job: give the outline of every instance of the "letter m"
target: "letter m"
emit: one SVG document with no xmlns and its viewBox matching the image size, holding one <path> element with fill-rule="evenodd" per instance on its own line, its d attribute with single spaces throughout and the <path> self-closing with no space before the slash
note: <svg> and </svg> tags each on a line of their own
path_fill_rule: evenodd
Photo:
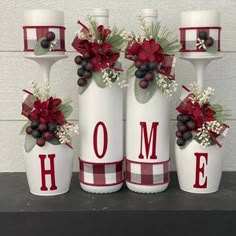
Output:
<svg viewBox="0 0 236 236">
<path fill-rule="evenodd" d="M 159 123 L 157 122 L 152 122 L 152 124 L 150 133 L 149 137 L 148 134 L 146 122 L 140 122 L 141 130 L 140 146 L 140 150 L 139 159 L 144 159 L 143 150 L 144 147 L 145 151 L 145 158 L 148 159 L 157 159 L 156 149 L 157 143 L 157 127 Z"/>
</svg>

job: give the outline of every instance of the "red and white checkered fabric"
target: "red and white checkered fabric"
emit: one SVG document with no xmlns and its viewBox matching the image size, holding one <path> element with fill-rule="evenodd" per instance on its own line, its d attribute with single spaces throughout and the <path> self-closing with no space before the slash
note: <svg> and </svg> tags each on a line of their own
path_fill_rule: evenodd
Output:
<svg viewBox="0 0 236 236">
<path fill-rule="evenodd" d="M 86 162 L 80 159 L 79 158 L 80 166 L 79 181 L 84 184 L 94 186 L 110 186 L 119 184 L 123 182 L 124 181 L 123 170 L 123 160 L 117 162 L 109 163 L 94 163 Z"/>
<path fill-rule="evenodd" d="M 31 113 L 32 112 L 34 107 L 35 97 L 27 91 L 26 90 L 22 90 L 28 94 L 22 104 L 22 110 L 21 114 L 28 118 L 28 117 Z"/>
<path fill-rule="evenodd" d="M 165 184 L 170 182 L 169 174 L 170 163 L 169 159 L 168 161 L 153 163 L 136 162 L 126 159 L 126 181 L 134 184 L 150 186 L 156 185 L 160 185 Z"/>
<path fill-rule="evenodd" d="M 215 41 L 217 47 L 217 51 L 220 51 L 220 37 L 221 27 L 189 27 L 187 28 L 180 28 L 180 42 L 182 45 L 182 50 L 181 48 L 180 52 L 205 52 L 207 51 L 203 48 L 198 49 L 200 48 L 196 45 L 198 42 L 198 36 L 200 31 L 206 31 L 210 37 L 212 37 Z"/>
<path fill-rule="evenodd" d="M 174 56 L 172 55 L 165 55 L 164 58 L 163 62 L 162 62 L 160 67 L 159 72 L 160 73 L 167 76 L 171 79 L 174 79 L 175 73 L 175 64 L 176 60 Z"/>
<path fill-rule="evenodd" d="M 59 26 L 25 26 L 23 27 L 24 37 L 24 51 L 28 52 L 33 51 L 36 43 L 40 38 L 45 37 L 47 32 L 51 31 L 55 33 L 55 39 L 57 43 L 56 44 L 52 51 L 65 51 L 65 27 Z"/>
</svg>

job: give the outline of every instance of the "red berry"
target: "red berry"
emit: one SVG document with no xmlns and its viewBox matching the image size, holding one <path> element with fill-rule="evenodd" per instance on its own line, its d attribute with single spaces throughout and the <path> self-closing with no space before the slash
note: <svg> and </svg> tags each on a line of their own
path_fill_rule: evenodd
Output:
<svg viewBox="0 0 236 236">
<path fill-rule="evenodd" d="M 34 130 L 35 129 L 38 127 L 39 123 L 39 121 L 37 120 L 35 120 L 31 122 L 31 126 Z"/>
<path fill-rule="evenodd" d="M 181 136 L 182 138 L 182 133 L 180 131 L 176 131 L 176 137 L 180 138 Z"/>
<path fill-rule="evenodd" d="M 48 131 L 43 134 L 43 138 L 47 141 L 53 138 L 53 133 L 52 133 Z"/>
<path fill-rule="evenodd" d="M 149 81 L 153 80 L 154 78 L 154 74 L 150 72 L 149 72 L 145 74 L 144 79 L 148 80 Z"/>
<path fill-rule="evenodd" d="M 39 123 L 38 130 L 42 131 L 40 132 L 45 132 L 46 131 L 48 127 L 47 128 L 47 124 L 43 123 L 41 123 L 40 125 Z"/>
<path fill-rule="evenodd" d="M 180 138 L 178 138 L 176 142 L 178 146 L 184 146 L 186 142 L 185 141 L 184 139 Z"/>
<path fill-rule="evenodd" d="M 38 138 L 36 142 L 37 145 L 41 147 L 45 145 L 45 139 L 41 138 Z"/>
<path fill-rule="evenodd" d="M 178 122 L 179 121 L 182 121 L 183 119 L 183 115 L 181 114 L 180 113 L 177 117 Z"/>
<path fill-rule="evenodd" d="M 87 80 L 84 78 L 79 78 L 77 82 L 78 86 L 83 87 L 87 84 Z"/>
<path fill-rule="evenodd" d="M 140 79 L 139 85 L 142 89 L 146 89 L 149 85 L 149 82 L 147 80 L 143 79 L 141 81 Z"/>
<path fill-rule="evenodd" d="M 48 41 L 53 41 L 55 38 L 55 33 L 51 31 L 49 31 L 48 33 L 47 31 L 46 38 Z"/>
<path fill-rule="evenodd" d="M 40 44 L 41 44 L 41 47 L 45 49 L 49 48 L 50 46 L 50 42 L 48 40 L 44 39 L 43 39 Z"/>
<path fill-rule="evenodd" d="M 90 58 L 90 54 L 87 52 L 86 52 L 83 54 L 84 58 L 89 59 Z"/>
<path fill-rule="evenodd" d="M 192 139 L 192 132 L 190 131 L 188 131 L 183 134 L 183 139 L 186 141 Z"/>
<path fill-rule="evenodd" d="M 142 62 L 140 61 L 135 61 L 135 67 L 138 68 L 142 65 Z"/>
<path fill-rule="evenodd" d="M 42 133 L 38 130 L 33 130 L 32 132 L 32 136 L 36 139 L 37 138 L 41 138 L 42 137 Z"/>
<path fill-rule="evenodd" d="M 90 71 L 84 71 L 83 76 L 86 80 L 87 79 L 91 78 L 92 74 Z"/>
<path fill-rule="evenodd" d="M 87 71 L 91 71 L 93 68 L 94 67 L 93 64 L 88 62 L 85 66 L 85 68 Z"/>
<path fill-rule="evenodd" d="M 212 37 L 208 37 L 206 41 L 205 42 L 205 46 L 207 47 L 211 47 L 214 43 L 214 39 Z"/>
<path fill-rule="evenodd" d="M 179 127 L 179 131 L 183 133 L 187 131 L 188 130 L 187 127 L 188 126 L 182 125 Z"/>
<path fill-rule="evenodd" d="M 179 130 L 180 126 L 184 125 L 184 123 L 182 121 L 178 121 L 176 125 Z"/>
<path fill-rule="evenodd" d="M 77 72 L 78 76 L 82 77 L 84 72 L 84 69 L 82 67 L 78 69 Z"/>
<path fill-rule="evenodd" d="M 196 126 L 196 125 L 195 121 L 191 120 L 186 123 L 186 124 L 189 130 L 195 130 Z"/>
<path fill-rule="evenodd" d="M 207 40 L 208 34 L 206 31 L 200 31 L 198 35 L 198 37 L 202 40 Z"/>
<path fill-rule="evenodd" d="M 31 128 L 33 127 L 29 126 L 26 128 L 26 133 L 28 134 L 32 134 L 33 129 Z"/>
<path fill-rule="evenodd" d="M 80 63 L 81 63 L 83 59 L 82 56 L 79 55 L 74 58 L 74 62 L 78 65 L 80 65 Z"/>
</svg>

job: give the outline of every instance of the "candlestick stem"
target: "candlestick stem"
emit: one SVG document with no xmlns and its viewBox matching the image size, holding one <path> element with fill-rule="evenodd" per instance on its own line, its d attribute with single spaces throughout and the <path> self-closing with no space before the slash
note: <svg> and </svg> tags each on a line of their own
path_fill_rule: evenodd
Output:
<svg viewBox="0 0 236 236">
<path fill-rule="evenodd" d="M 56 63 L 57 61 L 68 57 L 69 56 L 63 55 L 53 55 L 39 56 L 29 55 L 31 56 L 26 55 L 25 58 L 33 60 L 39 64 L 42 72 L 43 80 L 46 82 L 48 82 L 50 78 L 50 72 L 52 65 Z"/>
<path fill-rule="evenodd" d="M 206 68 L 211 61 L 214 60 L 222 58 L 222 55 L 219 55 L 219 56 L 204 58 L 194 57 L 192 58 L 182 57 L 179 58 L 190 61 L 193 65 L 196 71 L 196 77 L 197 83 L 202 91 L 203 87 L 204 79 L 204 76 Z"/>
</svg>

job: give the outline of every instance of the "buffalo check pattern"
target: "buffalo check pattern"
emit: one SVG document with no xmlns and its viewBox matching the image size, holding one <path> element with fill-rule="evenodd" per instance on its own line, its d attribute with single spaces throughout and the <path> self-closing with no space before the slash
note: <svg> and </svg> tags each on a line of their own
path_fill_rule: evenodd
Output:
<svg viewBox="0 0 236 236">
<path fill-rule="evenodd" d="M 50 31 L 54 32 L 55 34 L 56 45 L 55 46 L 52 50 L 53 51 L 65 51 L 65 27 L 57 26 L 25 26 L 23 27 L 24 37 L 24 51 L 33 51 L 36 43 L 40 38 L 45 37 L 46 33 Z"/>
<path fill-rule="evenodd" d="M 110 186 L 119 184 L 123 182 L 124 181 L 123 170 L 123 160 L 117 162 L 109 163 L 94 163 L 86 162 L 81 159 L 79 159 L 80 167 L 79 180 L 81 183 L 93 186 Z"/>
<path fill-rule="evenodd" d="M 167 76 L 171 79 L 174 79 L 175 75 L 175 68 L 176 60 L 174 56 L 172 55 L 165 55 L 164 58 L 163 62 L 162 62 L 160 67 L 159 72 L 160 73 Z"/>
<path fill-rule="evenodd" d="M 169 182 L 170 181 L 169 174 L 169 169 L 170 163 L 169 159 L 168 161 L 154 163 L 136 162 L 126 159 L 126 182 L 130 182 L 130 183 L 149 186 L 165 184 Z"/>
<path fill-rule="evenodd" d="M 182 45 L 180 52 L 205 52 L 207 51 L 203 48 L 199 48 L 196 44 L 198 43 L 198 36 L 200 31 L 206 31 L 210 37 L 211 37 L 215 40 L 216 48 L 217 46 L 217 51 L 220 51 L 220 39 L 221 27 L 201 27 L 193 28 L 195 27 L 191 27 L 187 28 L 180 28 L 180 42 Z"/>
</svg>

